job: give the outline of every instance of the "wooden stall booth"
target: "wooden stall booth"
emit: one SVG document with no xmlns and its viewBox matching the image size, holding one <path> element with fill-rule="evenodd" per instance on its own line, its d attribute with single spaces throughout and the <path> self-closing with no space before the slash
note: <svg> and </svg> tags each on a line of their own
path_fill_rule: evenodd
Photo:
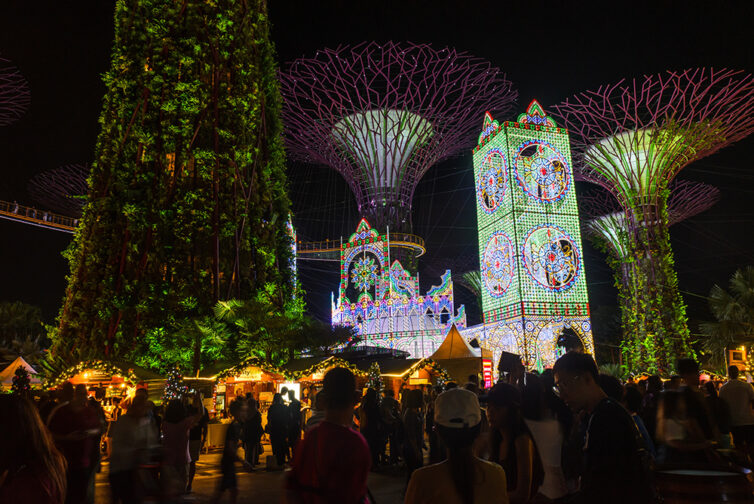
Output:
<svg viewBox="0 0 754 504">
<path fill-rule="evenodd" d="M 0 372 L 0 390 L 10 390 L 12 386 L 14 377 L 17 369 L 22 368 L 26 370 L 29 375 L 29 378 L 31 387 L 35 387 L 41 384 L 41 380 L 38 375 L 37 371 L 30 365 L 26 361 L 23 357 L 19 356 Z"/>
<path fill-rule="evenodd" d="M 482 376 L 481 384 L 484 389 L 492 386 L 492 353 L 488 350 L 472 347 L 461 335 L 456 326 L 452 325 L 444 341 L 430 358 L 447 371 L 453 381 L 462 386 L 469 381 L 470 375 Z"/>
<path fill-rule="evenodd" d="M 262 412 L 266 412 L 272 402 L 274 394 L 277 390 L 277 384 L 286 382 L 287 380 L 284 370 L 274 365 L 256 357 L 246 359 L 239 364 L 228 369 L 218 374 L 215 389 L 215 409 L 221 416 L 225 413 L 230 402 L 237 398 L 241 398 L 249 394 L 257 401 Z"/>
<path fill-rule="evenodd" d="M 398 398 L 404 390 L 417 389 L 425 389 L 437 385 L 443 385 L 452 379 L 447 371 L 441 367 L 438 363 L 431 359 L 426 358 L 424 359 L 397 359 L 385 360 L 380 363 L 381 373 L 386 389 L 392 389 Z"/>
</svg>

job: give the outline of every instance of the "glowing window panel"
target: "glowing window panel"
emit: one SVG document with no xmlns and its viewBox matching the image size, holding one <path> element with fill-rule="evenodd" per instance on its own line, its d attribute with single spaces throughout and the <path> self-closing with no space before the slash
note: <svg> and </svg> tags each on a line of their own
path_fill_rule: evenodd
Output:
<svg viewBox="0 0 754 504">
<path fill-rule="evenodd" d="M 505 195 L 505 191 L 507 184 L 507 174 L 508 170 L 504 152 L 499 149 L 492 149 L 486 156 L 482 164 L 477 184 L 477 195 L 479 204 L 483 211 L 487 213 L 493 213 L 502 203 Z"/>
<path fill-rule="evenodd" d="M 563 154 L 550 143 L 540 140 L 528 140 L 519 146 L 513 163 L 516 171 L 516 178 L 523 191 L 530 197 L 539 202 L 548 203 L 558 201 L 566 195 L 570 185 L 570 167 Z"/>
<path fill-rule="evenodd" d="M 542 224 L 531 229 L 524 242 L 522 255 L 525 268 L 530 277 L 540 286 L 546 289 L 557 291 L 567 290 L 574 284 L 580 274 L 580 254 L 573 238 L 561 227 L 551 224 Z"/>
<path fill-rule="evenodd" d="M 481 268 L 481 275 L 487 290 L 492 297 L 502 297 L 508 289 L 515 272 L 515 250 L 511 241 L 508 235 L 502 231 L 498 231 L 491 236 L 486 245 Z"/>
</svg>

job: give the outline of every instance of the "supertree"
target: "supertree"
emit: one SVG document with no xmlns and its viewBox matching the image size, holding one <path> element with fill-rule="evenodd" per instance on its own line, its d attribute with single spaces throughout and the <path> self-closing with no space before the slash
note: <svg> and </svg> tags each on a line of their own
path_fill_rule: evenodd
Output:
<svg viewBox="0 0 754 504">
<path fill-rule="evenodd" d="M 24 115 L 30 104 L 30 92 L 27 81 L 17 68 L 8 60 L 0 57 L 0 127 L 10 125 Z"/>
<path fill-rule="evenodd" d="M 210 315 L 218 299 L 253 299 L 262 294 L 280 307 L 294 295 L 290 270 L 291 242 L 287 227 L 289 213 L 275 51 L 270 39 L 266 0 L 232 1 L 117 0 L 115 8 L 115 37 L 110 68 L 104 77 L 106 89 L 93 165 L 89 179 L 90 192 L 73 242 L 67 253 L 71 270 L 51 353 L 68 360 L 96 357 L 107 359 L 143 355 L 151 341 L 173 340 L 182 323 Z"/>
<path fill-rule="evenodd" d="M 745 137 L 754 130 L 754 77 L 739 71 L 698 68 L 647 76 L 602 87 L 576 95 L 554 108 L 571 133 L 581 178 L 604 187 L 617 199 L 625 213 L 628 249 L 634 278 L 629 285 L 630 295 L 636 297 L 638 305 L 635 337 L 662 348 L 653 349 L 653 367 L 668 373 L 680 355 L 694 355 L 688 341 L 689 335 L 684 303 L 679 293 L 668 232 L 668 185 L 685 166 Z"/>
<path fill-rule="evenodd" d="M 306 162 L 327 165 L 340 173 L 354 192 L 360 212 L 374 227 L 384 230 L 388 224 L 395 231 L 411 231 L 411 201 L 417 183 L 432 165 L 472 146 L 480 117 L 489 109 L 504 115 L 517 96 L 503 73 L 488 62 L 451 48 L 436 49 L 427 44 L 365 42 L 358 45 L 319 50 L 314 57 L 295 60 L 279 74 L 284 102 L 283 115 L 286 128 L 286 144 L 291 157 Z"/>
<path fill-rule="evenodd" d="M 28 193 L 36 201 L 45 207 L 65 215 L 73 217 L 80 217 L 84 205 L 87 192 L 87 178 L 91 167 L 84 164 L 71 164 L 43 172 L 37 175 L 30 180 L 27 186 Z"/>
<path fill-rule="evenodd" d="M 637 327 L 639 306 L 638 299 L 632 295 L 635 290 L 629 287 L 638 274 L 632 270 L 636 263 L 631 261 L 628 218 L 618 202 L 609 192 L 602 190 L 593 190 L 579 199 L 579 206 L 587 220 L 584 225 L 584 232 L 598 248 L 607 254 L 607 261 L 614 273 L 614 284 L 618 292 L 618 298 L 621 310 L 621 322 L 623 337 L 621 344 L 627 367 L 634 369 L 644 369 L 650 372 L 656 372 L 656 345 L 645 341 L 638 337 L 641 333 L 641 327 Z M 667 213 L 669 227 L 707 210 L 719 200 L 720 192 L 717 188 L 705 183 L 684 180 L 670 182 Z M 660 346 L 668 341 L 659 341 Z"/>
</svg>

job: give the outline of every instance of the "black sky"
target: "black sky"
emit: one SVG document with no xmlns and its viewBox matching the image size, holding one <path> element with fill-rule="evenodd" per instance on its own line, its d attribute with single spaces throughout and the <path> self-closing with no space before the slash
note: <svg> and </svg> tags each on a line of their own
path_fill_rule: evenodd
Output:
<svg viewBox="0 0 754 504">
<path fill-rule="evenodd" d="M 547 108 L 575 93 L 626 77 L 696 66 L 728 67 L 754 72 L 754 2 L 565 2 L 540 0 L 512 2 L 347 1 L 327 2 L 272 0 L 269 8 L 280 63 L 314 53 L 318 48 L 367 40 L 429 42 L 439 46 L 449 45 L 488 59 L 507 73 L 520 95 L 516 113 L 535 97 Z M 0 55 L 14 61 L 30 82 L 33 103 L 28 114 L 15 125 L 0 129 L 0 199 L 32 204 L 26 191 L 27 181 L 37 173 L 65 164 L 91 162 L 98 128 L 97 122 L 104 88 L 99 77 L 108 67 L 113 35 L 113 0 L 78 0 L 74 2 L 3 0 L 0 4 Z M 752 231 L 754 187 L 754 138 L 750 138 L 686 168 L 680 178 L 706 181 L 722 189 L 722 201 L 711 210 L 671 229 L 681 289 L 689 305 L 689 316 L 698 319 L 707 317 L 704 297 L 714 283 L 723 283 L 736 268 L 754 263 Z M 429 251 L 420 263 L 422 290 L 430 286 L 447 266 L 455 271 L 478 268 L 471 158 L 468 154 L 443 163 L 430 170 L 417 189 L 413 216 L 415 232 L 425 238 Z M 67 266 L 60 254 L 69 242 L 70 236 L 0 220 L 0 300 L 20 300 L 42 306 L 46 317 L 54 318 L 63 293 Z M 289 175 L 299 236 L 306 239 L 336 238 L 351 233 L 358 220 L 354 199 L 340 177 L 329 169 L 290 164 Z M 329 317 L 329 292 L 338 288 L 337 266 L 321 263 L 299 263 L 310 309 L 320 317 Z M 611 275 L 601 254 L 585 243 L 585 258 L 592 307 L 615 304 Z M 470 302 L 468 293 L 456 286 L 461 302 Z"/>
</svg>

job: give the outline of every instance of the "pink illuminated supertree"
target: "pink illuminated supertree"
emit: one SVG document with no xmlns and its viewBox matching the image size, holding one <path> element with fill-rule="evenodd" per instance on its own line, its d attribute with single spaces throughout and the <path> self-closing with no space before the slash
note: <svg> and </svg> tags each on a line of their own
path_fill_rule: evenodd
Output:
<svg viewBox="0 0 754 504">
<path fill-rule="evenodd" d="M 749 135 L 754 129 L 754 77 L 739 71 L 706 69 L 702 68 L 647 76 L 610 85 L 576 95 L 555 107 L 556 113 L 570 131 L 581 178 L 606 188 L 618 202 L 625 215 L 627 256 L 632 263 L 629 295 L 637 299 L 637 310 L 631 314 L 633 333 L 624 335 L 624 359 L 630 369 L 670 373 L 677 357 L 694 353 L 689 346 L 685 305 L 679 293 L 668 232 L 670 216 L 668 210 L 669 184 L 685 166 Z"/>
<path fill-rule="evenodd" d="M 342 46 L 318 51 L 314 57 L 295 60 L 280 73 L 281 89 L 284 100 L 283 116 L 286 129 L 286 142 L 290 157 L 306 162 L 324 164 L 338 171 L 349 184 L 355 194 L 360 212 L 376 228 L 411 231 L 411 203 L 417 183 L 432 165 L 471 147 L 477 134 L 479 119 L 488 109 L 504 115 L 517 96 L 503 73 L 488 62 L 451 48 L 436 49 L 427 44 L 366 42 L 355 46 Z"/>
<path fill-rule="evenodd" d="M 29 181 L 27 188 L 30 196 L 45 207 L 67 216 L 76 217 L 81 216 L 88 188 L 87 179 L 90 170 L 89 166 L 82 164 L 75 164 L 64 166 L 38 174 Z"/>
<path fill-rule="evenodd" d="M 0 56 L 0 126 L 7 126 L 18 120 L 27 110 L 30 104 L 30 93 L 27 81 L 15 66 L 9 61 Z"/>
</svg>

